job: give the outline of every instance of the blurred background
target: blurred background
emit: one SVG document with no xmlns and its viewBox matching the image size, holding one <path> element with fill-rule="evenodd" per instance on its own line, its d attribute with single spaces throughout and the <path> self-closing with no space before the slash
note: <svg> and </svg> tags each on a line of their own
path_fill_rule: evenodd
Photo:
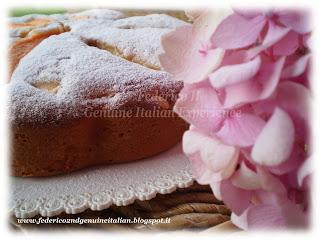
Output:
<svg viewBox="0 0 320 240">
<path fill-rule="evenodd" d="M 46 8 L 24 7 L 16 7 L 18 8 L 14 8 L 10 9 L 9 13 L 9 17 L 18 17 L 30 14 L 48 14 L 46 15 L 52 14 L 71 13 L 92 9 L 92 8 L 59 8 Z M 155 13 L 165 13 L 169 15 L 173 16 L 185 21 L 189 21 L 189 20 L 182 10 L 158 9 L 125 9 L 111 8 L 114 10 L 118 10 L 123 12 L 128 16 L 145 15 Z M 106 8 L 108 7 L 104 7 L 102 8 Z"/>
<path fill-rule="evenodd" d="M 23 7 L 19 7 L 17 8 L 10 9 L 9 14 L 10 17 L 17 17 L 29 14 L 53 14 L 69 12 L 64 8 L 41 8 Z M 82 9 L 78 9 L 78 11 L 80 10 Z"/>
</svg>

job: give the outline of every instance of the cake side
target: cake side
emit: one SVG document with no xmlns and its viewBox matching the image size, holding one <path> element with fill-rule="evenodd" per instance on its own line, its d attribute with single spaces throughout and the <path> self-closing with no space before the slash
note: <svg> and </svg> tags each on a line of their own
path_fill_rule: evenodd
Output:
<svg viewBox="0 0 320 240">
<path fill-rule="evenodd" d="M 93 118 L 74 120 L 62 126 L 35 126 L 31 127 L 27 126 L 11 126 L 10 144 L 11 160 L 11 175 L 16 176 L 25 177 L 48 176 L 66 173 L 92 166 L 119 163 L 133 161 L 148 157 L 159 153 L 168 149 L 181 140 L 181 135 L 186 130 L 186 125 L 179 117 L 175 116 L 169 119 L 167 118 L 159 119 L 158 117 L 152 118 L 141 117 L 131 118 L 103 118 Z"/>
</svg>

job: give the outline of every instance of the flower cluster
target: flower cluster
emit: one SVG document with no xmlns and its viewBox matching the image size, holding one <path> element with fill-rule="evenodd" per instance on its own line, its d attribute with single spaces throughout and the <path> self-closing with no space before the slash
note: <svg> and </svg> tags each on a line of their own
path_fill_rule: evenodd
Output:
<svg viewBox="0 0 320 240">
<path fill-rule="evenodd" d="M 307 225 L 309 208 L 310 143 L 309 114 L 311 95 L 309 88 L 309 79 L 310 57 L 309 42 L 310 32 L 307 14 L 302 11 L 277 11 L 273 10 L 263 11 L 245 11 L 236 9 L 232 12 L 221 12 L 201 11 L 187 12 L 194 20 L 195 24 L 181 27 L 163 37 L 162 42 L 164 53 L 159 56 L 163 68 L 172 75 L 175 80 L 184 81 L 184 86 L 175 105 L 174 110 L 191 125 L 183 138 L 183 150 L 190 160 L 195 178 L 200 184 L 209 184 L 217 197 L 223 200 L 232 211 L 231 218 L 234 224 L 243 229 L 301 227 Z"/>
</svg>

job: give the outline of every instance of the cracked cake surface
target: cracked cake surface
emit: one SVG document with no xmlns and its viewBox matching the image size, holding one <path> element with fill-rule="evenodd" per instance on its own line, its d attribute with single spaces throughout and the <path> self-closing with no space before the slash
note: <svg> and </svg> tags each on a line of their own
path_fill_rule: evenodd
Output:
<svg viewBox="0 0 320 240">
<path fill-rule="evenodd" d="M 81 117 L 86 113 L 82 110 L 87 107 L 95 107 L 102 106 L 110 108 L 120 108 L 125 106 L 127 102 L 134 101 L 141 94 L 147 91 L 164 91 L 168 93 L 177 93 L 182 84 L 171 81 L 168 73 L 161 71 L 157 71 L 114 55 L 108 51 L 88 45 L 85 40 L 79 36 L 72 33 L 63 33 L 63 34 L 52 36 L 41 43 L 23 59 L 14 73 L 11 82 L 9 90 L 11 112 L 9 116 L 13 121 L 32 122 L 54 121 L 63 118 Z M 54 93 L 38 86 L 45 83 L 48 85 L 53 82 L 59 85 L 59 89 Z M 61 113 L 56 114 L 58 108 Z"/>
<path fill-rule="evenodd" d="M 11 76 L 13 71 L 14 71 L 20 60 L 22 58 L 43 40 L 52 35 L 56 35 L 70 30 L 70 27 L 73 23 L 86 20 L 98 19 L 106 21 L 110 21 L 124 17 L 126 16 L 118 11 L 106 9 L 92 9 L 90 10 L 84 11 L 77 13 L 55 14 L 48 15 L 38 14 L 31 14 L 20 17 L 13 17 L 9 19 L 9 44 L 10 42 L 9 51 L 9 76 Z"/>
</svg>

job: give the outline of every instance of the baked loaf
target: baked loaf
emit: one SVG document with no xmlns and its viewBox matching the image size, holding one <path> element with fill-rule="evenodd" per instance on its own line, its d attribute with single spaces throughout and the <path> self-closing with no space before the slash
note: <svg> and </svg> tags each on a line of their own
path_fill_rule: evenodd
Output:
<svg viewBox="0 0 320 240">
<path fill-rule="evenodd" d="M 53 35 L 42 41 L 25 56 L 21 60 L 13 73 L 9 87 L 9 119 L 11 131 L 11 154 L 12 174 L 16 176 L 47 176 L 69 172 L 90 166 L 131 161 L 154 155 L 166 150 L 179 142 L 186 127 L 186 123 L 172 112 L 173 105 L 182 86 L 182 82 L 173 82 L 169 74 L 161 70 L 157 57 L 161 50 L 160 40 L 161 36 L 176 27 L 186 23 L 165 15 L 153 15 L 155 16 L 135 17 L 118 20 L 102 19 L 83 19 L 79 21 L 69 20 L 62 24 L 68 25 L 69 32 Z"/>
</svg>

